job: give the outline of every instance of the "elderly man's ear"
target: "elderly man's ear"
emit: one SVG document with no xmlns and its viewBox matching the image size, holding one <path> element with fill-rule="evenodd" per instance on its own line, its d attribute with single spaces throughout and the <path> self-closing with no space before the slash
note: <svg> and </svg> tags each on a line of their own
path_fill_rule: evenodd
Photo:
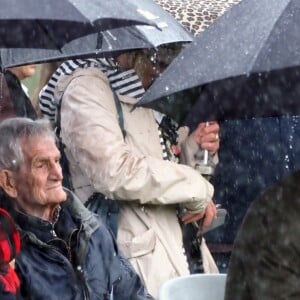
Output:
<svg viewBox="0 0 300 300">
<path fill-rule="evenodd" d="M 7 195 L 12 198 L 16 198 L 18 193 L 17 194 L 16 183 L 12 172 L 8 170 L 3 170 L 1 171 L 0 172 L 0 185 Z"/>
</svg>

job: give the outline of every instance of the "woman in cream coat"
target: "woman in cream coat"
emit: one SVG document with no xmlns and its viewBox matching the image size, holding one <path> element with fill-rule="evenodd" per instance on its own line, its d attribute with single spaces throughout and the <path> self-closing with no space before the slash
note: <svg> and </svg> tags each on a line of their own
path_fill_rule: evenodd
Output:
<svg viewBox="0 0 300 300">
<path fill-rule="evenodd" d="M 163 159 L 163 152 L 154 110 L 143 108 L 132 109 L 138 99 L 126 91 L 126 81 L 142 88 L 133 70 L 115 73 L 116 65 L 112 65 L 101 60 L 89 60 L 89 64 L 80 64 L 78 60 L 72 69 L 69 61 L 70 71 L 59 77 L 53 90 L 56 103 L 62 98 L 61 111 L 61 135 L 69 162 L 73 185 L 78 196 L 84 201 L 98 191 L 113 199 L 120 200 L 120 209 L 117 241 L 120 247 L 142 278 L 149 292 L 155 297 L 161 284 L 174 277 L 190 274 L 182 244 L 182 234 L 177 213 L 178 204 L 183 204 L 187 211 L 183 221 L 190 222 L 204 218 L 204 222 L 209 223 L 215 216 L 215 207 L 212 201 L 213 193 L 213 186 L 191 167 Z M 208 149 L 215 153 L 220 144 L 215 138 L 219 130 L 218 125 L 214 124 L 187 138 L 187 130 L 181 130 L 180 142 L 186 139 L 191 143 L 208 142 Z M 118 120 L 118 114 L 111 86 L 116 90 L 121 104 L 126 134 L 124 139 Z M 122 77 L 123 82 L 117 80 Z"/>
</svg>

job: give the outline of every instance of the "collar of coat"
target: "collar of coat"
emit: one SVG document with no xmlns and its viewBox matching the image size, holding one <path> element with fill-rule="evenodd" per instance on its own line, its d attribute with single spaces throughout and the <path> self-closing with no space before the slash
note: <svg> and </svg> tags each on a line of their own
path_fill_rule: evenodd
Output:
<svg viewBox="0 0 300 300">
<path fill-rule="evenodd" d="M 67 200 L 61 204 L 62 211 L 66 210 L 71 215 L 73 219 L 78 221 L 78 222 L 83 228 L 87 236 L 90 237 L 101 225 L 98 220 L 83 204 L 74 193 L 69 190 L 65 188 L 64 189 L 67 194 Z M 39 239 L 35 233 L 29 229 L 32 228 L 38 228 L 43 231 L 51 231 L 52 227 L 52 223 L 30 215 L 21 212 L 16 210 L 12 210 L 11 213 L 21 234 L 22 242 L 25 240 L 29 240 L 30 242 L 44 247 L 48 247 L 48 245 Z"/>
<path fill-rule="evenodd" d="M 107 77 L 113 89 L 121 95 L 127 96 L 138 100 L 144 95 L 145 91 L 139 78 L 135 71 L 132 69 L 126 70 L 122 69 L 113 59 L 98 58 L 100 59 L 83 59 L 69 60 L 61 64 L 51 77 L 48 83 L 41 91 L 39 97 L 39 102 L 40 108 L 44 116 L 52 121 L 55 121 L 55 117 L 59 100 L 55 96 L 55 90 L 58 82 L 62 76 L 71 75 L 79 68 L 83 69 L 90 68 L 99 68 Z"/>
</svg>

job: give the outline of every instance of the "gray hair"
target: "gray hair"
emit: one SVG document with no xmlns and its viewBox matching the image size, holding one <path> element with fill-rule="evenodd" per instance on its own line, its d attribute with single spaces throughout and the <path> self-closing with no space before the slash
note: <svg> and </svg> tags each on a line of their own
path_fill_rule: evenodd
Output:
<svg viewBox="0 0 300 300">
<path fill-rule="evenodd" d="M 7 169 L 13 171 L 17 171 L 20 167 L 24 160 L 21 139 L 34 137 L 49 138 L 55 142 L 55 134 L 48 121 L 44 119 L 34 121 L 27 118 L 18 117 L 7 119 L 1 122 L 0 127 L 0 170 Z"/>
</svg>

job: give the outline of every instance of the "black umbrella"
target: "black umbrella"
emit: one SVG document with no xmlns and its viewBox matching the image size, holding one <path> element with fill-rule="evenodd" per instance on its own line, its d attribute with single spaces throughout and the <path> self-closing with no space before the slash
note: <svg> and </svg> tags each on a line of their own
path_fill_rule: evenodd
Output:
<svg viewBox="0 0 300 300">
<path fill-rule="evenodd" d="M 148 18 L 138 11 L 136 6 L 125 0 L 93 0 L 91 1 L 83 0 L 0 0 L 0 47 L 9 47 L 14 48 L 19 47 L 42 48 L 59 49 L 67 42 L 73 39 L 87 34 L 92 32 L 125 26 L 141 24 L 153 24 Z"/>
<path fill-rule="evenodd" d="M 167 44 L 179 42 L 191 42 L 193 39 L 192 35 L 179 24 L 172 16 L 151 0 L 128 0 L 129 3 L 136 6 L 137 11 L 153 22 L 158 27 L 150 26 L 134 26 L 118 28 L 105 31 L 85 36 L 67 43 L 60 49 L 37 49 L 9 48 L 1 49 L 0 53 L 2 68 L 25 64 L 39 63 L 49 61 L 76 58 L 107 56 L 115 55 L 119 53 L 135 49 L 154 48 L 163 44 Z"/>
<path fill-rule="evenodd" d="M 161 76 L 157 79 L 138 104 L 140 106 L 146 106 L 162 110 L 169 109 L 176 101 L 175 95 L 165 101 L 155 101 L 161 98 L 182 91 L 209 83 L 214 82 L 205 88 L 212 97 L 203 96 L 198 99 L 197 107 L 201 109 L 201 113 L 193 107 L 193 103 L 183 103 L 181 107 L 185 106 L 191 109 L 192 118 L 199 121 L 212 119 L 237 118 L 286 114 L 297 114 L 298 88 L 299 75 L 297 70 L 290 71 L 281 69 L 298 66 L 300 62 L 300 0 L 243 0 L 218 19 L 206 30 L 197 36 L 192 44 L 185 48 Z M 285 96 L 287 83 L 289 83 L 289 97 L 288 102 Z M 194 89 L 194 99 L 199 93 L 199 89 Z M 208 106 L 213 106 L 213 111 L 209 112 Z M 222 91 L 226 92 L 227 98 L 222 95 Z M 225 82 L 216 82 L 227 78 Z M 231 79 L 239 76 L 239 79 Z"/>
</svg>

